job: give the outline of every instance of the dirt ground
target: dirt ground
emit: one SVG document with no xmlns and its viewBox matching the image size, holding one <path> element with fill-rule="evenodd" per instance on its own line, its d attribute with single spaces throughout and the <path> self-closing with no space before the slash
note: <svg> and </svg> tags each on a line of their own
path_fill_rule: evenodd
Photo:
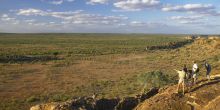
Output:
<svg viewBox="0 0 220 110">
<path fill-rule="evenodd" d="M 164 89 L 166 90 L 161 90 L 160 93 L 151 98 L 146 100 L 142 103 L 137 106 L 135 110 L 160 110 L 164 109 L 179 110 L 218 110 L 220 106 L 219 104 L 220 88 L 220 79 L 219 75 L 214 77 L 213 77 L 211 81 L 207 81 L 206 79 L 198 81 L 198 83 L 190 89 L 188 89 L 185 95 L 179 94 L 176 93 L 176 86 L 177 85 L 166 88 Z"/>
</svg>

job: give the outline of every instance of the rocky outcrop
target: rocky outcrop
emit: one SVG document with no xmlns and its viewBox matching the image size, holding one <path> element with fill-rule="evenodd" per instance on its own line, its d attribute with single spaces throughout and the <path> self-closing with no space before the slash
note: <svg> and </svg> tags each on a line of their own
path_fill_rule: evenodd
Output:
<svg viewBox="0 0 220 110">
<path fill-rule="evenodd" d="M 148 98 L 152 97 L 153 96 L 158 93 L 159 88 L 153 88 L 148 91 L 148 92 L 141 94 L 137 95 L 134 97 L 126 97 L 122 99 L 118 98 L 108 99 L 107 98 L 97 99 L 94 97 L 83 97 L 75 98 L 71 100 L 64 102 L 61 103 L 55 102 L 45 104 L 41 104 L 31 107 L 30 110 L 130 110 L 134 109 L 137 105 Z"/>
<path fill-rule="evenodd" d="M 195 40 L 187 40 L 183 41 L 177 42 L 172 42 L 162 45 L 150 46 L 146 47 L 146 50 L 154 50 L 169 49 L 174 49 L 179 48 L 185 45 L 193 42 Z"/>
<path fill-rule="evenodd" d="M 209 36 L 208 39 L 213 40 L 215 40 L 220 39 L 220 36 Z"/>
<path fill-rule="evenodd" d="M 216 77 L 209 81 L 208 81 L 205 79 L 198 81 L 199 82 L 185 93 L 187 94 L 184 95 L 180 93 L 176 93 L 176 85 L 163 89 L 161 89 L 159 93 L 151 98 L 146 100 L 142 103 L 138 105 L 135 109 L 136 110 L 182 110 L 219 110 L 220 104 L 219 106 L 220 98 L 220 77 Z"/>
</svg>

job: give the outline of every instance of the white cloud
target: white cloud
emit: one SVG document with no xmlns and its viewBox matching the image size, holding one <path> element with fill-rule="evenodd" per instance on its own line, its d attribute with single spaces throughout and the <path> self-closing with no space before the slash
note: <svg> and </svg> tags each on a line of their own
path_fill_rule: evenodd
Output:
<svg viewBox="0 0 220 110">
<path fill-rule="evenodd" d="M 11 21 L 16 19 L 14 18 L 6 17 L 2 17 L 1 20 L 4 21 Z"/>
<path fill-rule="evenodd" d="M 61 18 L 64 19 L 64 20 L 70 22 L 68 23 L 79 24 L 95 25 L 107 24 L 105 25 L 112 25 L 117 24 L 121 22 L 122 22 L 127 19 L 127 17 L 121 16 L 104 16 L 95 14 L 79 13 L 74 15 L 63 17 Z"/>
<path fill-rule="evenodd" d="M 64 3 L 65 2 L 74 2 L 76 0 L 42 0 L 40 1 L 46 2 L 50 4 L 56 5 L 60 5 Z"/>
<path fill-rule="evenodd" d="M 114 32 L 131 32 L 129 33 L 135 32 L 139 32 L 143 33 L 145 32 L 149 32 L 154 29 L 159 28 L 164 28 L 166 25 L 162 23 L 145 22 L 137 21 L 130 21 L 127 17 L 123 15 L 113 16 L 108 16 L 97 14 L 88 13 L 82 10 L 70 11 L 64 11 L 58 12 L 50 10 L 44 10 L 36 9 L 30 8 L 32 9 L 19 9 L 12 12 L 19 16 L 16 17 L 21 18 L 20 23 L 27 27 L 38 30 L 37 29 L 43 30 L 44 31 L 48 30 L 50 32 L 58 29 L 62 32 Z M 43 17 L 43 18 L 47 17 L 47 18 L 46 22 L 45 20 L 40 21 L 39 17 Z M 35 32 L 33 29 L 31 32 Z"/>
<path fill-rule="evenodd" d="M 3 14 L 2 17 L 5 18 L 9 16 L 7 14 Z"/>
<path fill-rule="evenodd" d="M 170 5 L 164 6 L 162 9 L 162 11 L 168 11 L 183 12 L 187 12 L 206 13 L 212 12 L 215 8 L 212 4 L 187 4 L 183 5 L 175 5 L 177 6 Z"/>
<path fill-rule="evenodd" d="M 17 13 L 17 15 L 24 15 L 28 16 L 32 15 L 39 16 L 37 15 L 44 16 L 47 14 L 47 13 L 41 10 L 37 9 L 30 8 L 28 9 L 19 9 Z"/>
<path fill-rule="evenodd" d="M 89 1 L 85 3 L 88 4 L 93 5 L 98 4 L 107 4 L 108 2 L 108 0 L 87 0 Z"/>
<path fill-rule="evenodd" d="M 72 2 L 76 0 L 74 0 L 65 0 L 68 2 Z"/>
<path fill-rule="evenodd" d="M 147 22 L 135 21 L 131 21 L 129 24 L 129 26 L 136 27 L 141 27 L 150 28 L 154 28 L 165 27 L 166 25 L 167 24 L 156 22 Z"/>
<path fill-rule="evenodd" d="M 45 23 L 36 23 L 33 25 L 38 26 L 47 26 L 47 24 Z"/>
<path fill-rule="evenodd" d="M 74 24 L 80 24 L 95 25 L 106 24 L 113 25 L 121 22 L 125 22 L 123 21 L 128 19 L 128 18 L 122 15 L 116 16 L 105 16 L 97 14 L 91 14 L 87 13 L 82 10 L 73 11 L 57 12 L 49 11 L 45 11 L 37 9 L 20 9 L 16 11 L 17 13 L 17 15 L 30 16 L 43 16 L 52 17 L 57 19 L 61 19 L 62 21 L 66 23 L 66 22 Z"/>
<path fill-rule="evenodd" d="M 114 6 L 122 10 L 131 11 L 138 11 L 149 8 L 156 8 L 160 6 L 160 1 L 158 0 L 124 0 L 114 3 Z"/>
<path fill-rule="evenodd" d="M 12 17 L 10 17 L 6 14 L 4 14 L 1 16 L 1 20 L 4 21 L 11 21 L 16 19 Z"/>
<path fill-rule="evenodd" d="M 218 29 L 220 26 L 220 24 L 202 24 L 202 26 L 209 29 L 213 29 L 217 27 Z M 210 28 L 211 27 L 213 28 Z M 217 31 L 218 31 L 218 30 L 217 29 Z"/>
<path fill-rule="evenodd" d="M 204 24 L 204 22 L 200 21 L 190 21 L 184 20 L 186 21 L 181 21 L 178 23 L 185 24 Z"/>
<path fill-rule="evenodd" d="M 173 16 L 169 19 L 174 20 L 192 20 L 190 21 L 195 20 L 202 19 L 204 17 L 200 15 L 196 15 L 198 16 Z"/>
<path fill-rule="evenodd" d="M 194 15 L 192 16 L 173 16 L 168 19 L 173 20 L 176 22 L 180 24 L 193 24 L 191 25 L 203 24 L 206 22 L 204 21 L 208 19 L 203 18 L 205 17 L 201 15 Z"/>
<path fill-rule="evenodd" d="M 24 22 L 31 23 L 32 23 L 37 21 L 34 19 L 27 19 L 25 20 L 24 21 Z"/>
<path fill-rule="evenodd" d="M 0 20 L 5 22 L 8 23 L 15 24 L 19 24 L 20 22 L 20 21 L 13 17 L 9 17 L 9 15 L 7 14 L 3 14 L 0 19 Z"/>
<path fill-rule="evenodd" d="M 131 21 L 130 24 L 132 26 L 146 26 L 147 24 L 148 23 L 137 21 Z"/>
<path fill-rule="evenodd" d="M 192 14 L 197 14 L 209 16 L 220 16 L 220 12 L 218 12 L 216 11 L 216 7 L 214 5 L 210 4 L 187 4 L 183 5 L 169 5 L 163 6 L 162 11 L 171 12 L 186 12 Z"/>
<path fill-rule="evenodd" d="M 54 1 L 48 2 L 55 5 L 59 5 L 63 3 L 65 1 L 61 0 L 56 0 Z"/>
</svg>

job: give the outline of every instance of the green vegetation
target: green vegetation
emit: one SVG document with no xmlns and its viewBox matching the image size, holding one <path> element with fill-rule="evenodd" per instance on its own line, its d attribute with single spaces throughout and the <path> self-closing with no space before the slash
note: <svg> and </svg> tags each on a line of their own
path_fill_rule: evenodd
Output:
<svg viewBox="0 0 220 110">
<path fill-rule="evenodd" d="M 159 87 L 173 83 L 173 79 L 167 76 L 168 72 L 164 70 L 164 63 L 170 58 L 172 61 L 171 55 L 163 56 L 164 54 L 168 54 L 167 51 L 156 51 L 148 52 L 144 49 L 148 46 L 165 45 L 174 42 L 184 41 L 182 35 L 156 35 L 134 34 L 0 34 L 0 99 L 3 103 L 0 104 L 0 108 L 8 110 L 27 109 L 31 106 L 43 102 L 60 101 L 64 101 L 75 96 L 87 96 L 95 93 L 99 95 L 99 97 L 123 97 L 137 94 L 154 86 Z M 155 63 L 161 64 L 161 68 L 155 66 Z M 154 70 L 160 70 L 163 69 L 161 73 Z M 147 71 L 154 71 L 152 72 L 145 72 Z"/>
<path fill-rule="evenodd" d="M 79 59 L 83 57 L 102 55 L 115 54 L 126 54 L 133 53 L 144 52 L 147 46 L 158 45 L 162 45 L 167 44 L 171 42 L 183 41 L 182 37 L 176 37 L 176 35 L 155 35 L 133 34 L 0 34 L 0 59 L 7 59 L 8 57 L 12 57 L 16 56 L 20 57 L 29 55 L 30 56 L 60 56 L 65 57 L 65 59 L 71 58 L 75 59 Z"/>
<path fill-rule="evenodd" d="M 165 74 L 160 71 L 154 71 L 152 72 L 141 74 L 137 77 L 137 81 L 141 83 L 142 84 L 147 84 L 145 85 L 149 88 L 150 87 L 161 87 L 175 82 L 175 79 L 173 79 L 169 76 Z"/>
<path fill-rule="evenodd" d="M 79 96 L 81 96 L 85 94 L 90 95 L 91 95 L 94 93 L 95 93 L 100 97 L 115 97 L 113 96 L 124 97 L 130 95 L 134 95 L 142 93 L 140 92 L 148 91 L 150 88 L 155 87 L 162 87 L 166 85 L 173 84 L 176 80 L 169 76 L 165 74 L 160 71 L 153 71 L 151 72 L 143 73 L 125 78 L 123 78 L 117 81 L 105 81 L 103 80 L 99 81 L 95 81 L 91 83 L 91 84 L 87 86 L 83 86 L 77 87 L 75 91 L 74 92 L 79 94 Z"/>
</svg>

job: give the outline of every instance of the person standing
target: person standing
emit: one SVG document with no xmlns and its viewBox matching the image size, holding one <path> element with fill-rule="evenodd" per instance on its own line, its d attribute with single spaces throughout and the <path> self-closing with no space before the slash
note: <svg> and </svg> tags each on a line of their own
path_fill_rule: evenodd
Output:
<svg viewBox="0 0 220 110">
<path fill-rule="evenodd" d="M 198 63 L 197 65 L 196 61 L 194 61 L 193 68 L 192 67 L 193 77 L 193 84 L 196 84 L 196 81 L 199 70 Z"/>
<path fill-rule="evenodd" d="M 207 79 L 210 80 L 210 75 L 211 69 L 211 65 L 206 62 L 205 61 L 206 74 Z"/>
<path fill-rule="evenodd" d="M 179 79 L 177 89 L 177 94 L 179 91 L 180 86 L 182 86 L 182 90 L 184 95 L 185 89 L 185 80 L 186 74 L 184 70 L 178 70 L 174 69 L 178 74 L 179 75 Z"/>
</svg>

